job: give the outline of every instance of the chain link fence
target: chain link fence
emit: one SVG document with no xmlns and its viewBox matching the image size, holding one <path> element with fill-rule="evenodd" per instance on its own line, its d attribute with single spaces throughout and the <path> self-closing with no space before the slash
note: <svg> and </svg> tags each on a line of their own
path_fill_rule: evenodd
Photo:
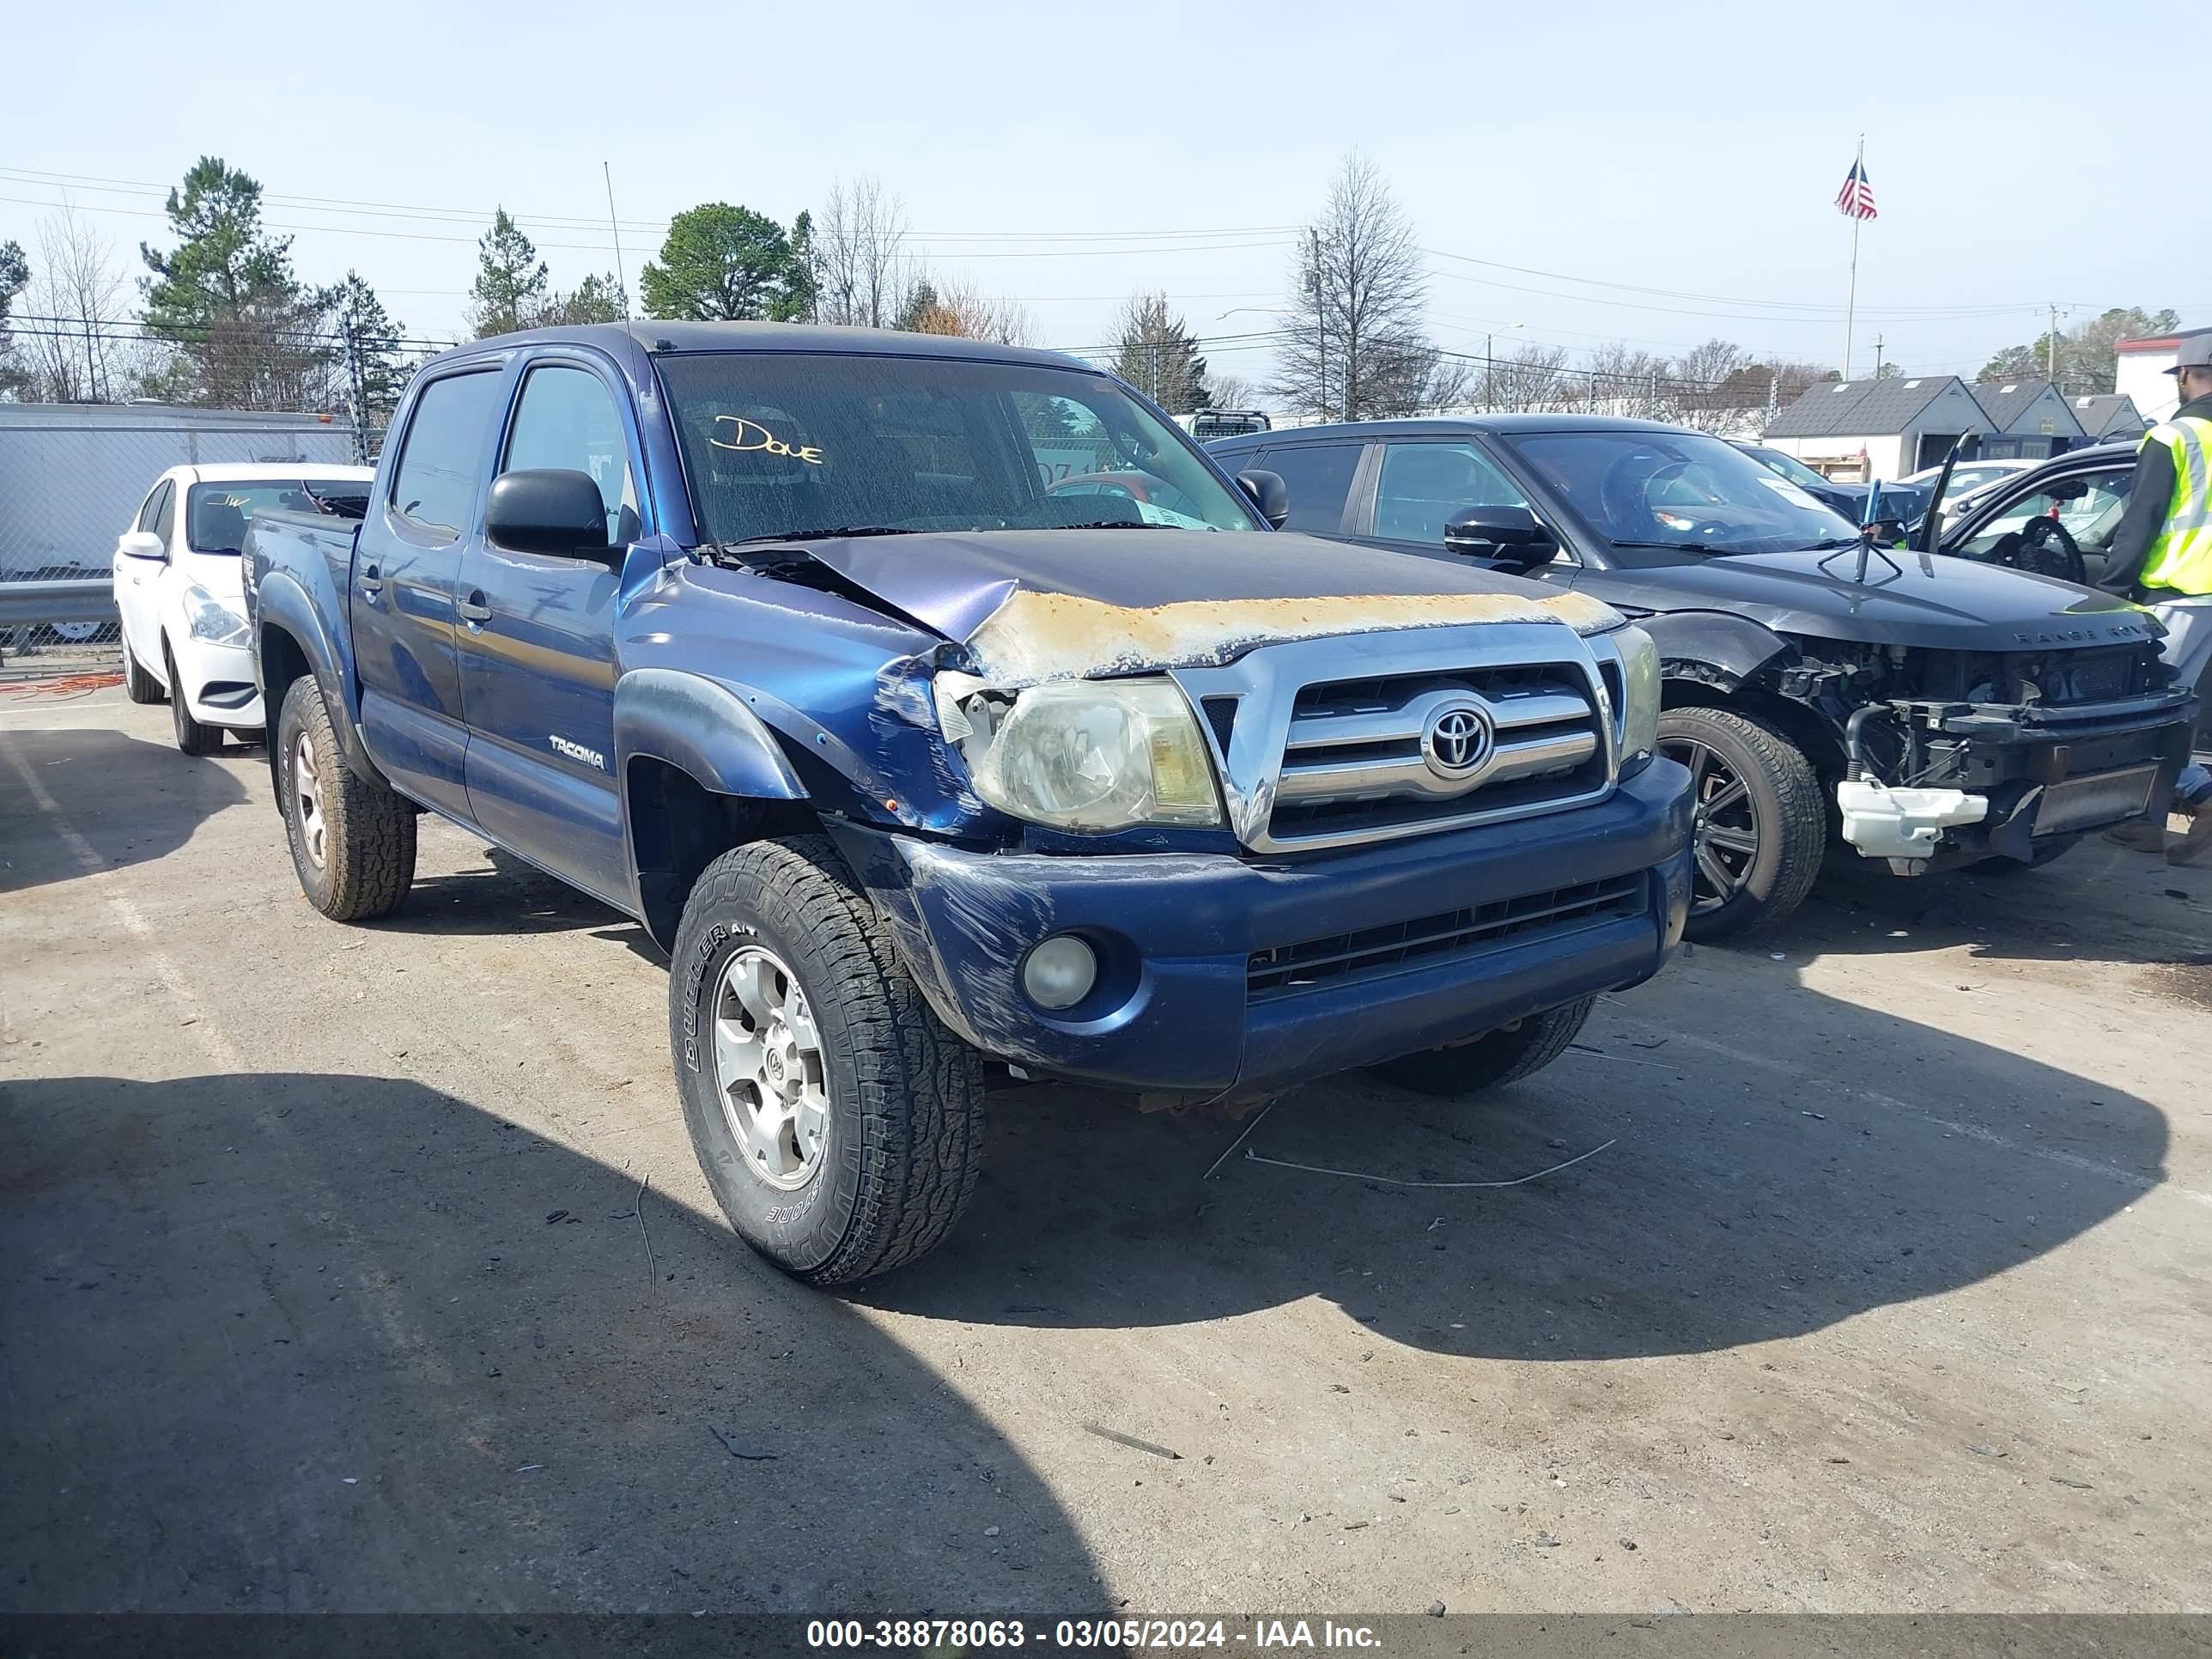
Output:
<svg viewBox="0 0 2212 1659">
<path fill-rule="evenodd" d="M 133 404 L 117 405 L 0 404 L 0 673 L 70 673 L 119 666 L 121 635 L 112 584 L 118 538 L 136 526 L 149 491 L 164 471 L 182 465 L 353 464 L 362 441 L 344 418 Z"/>
</svg>

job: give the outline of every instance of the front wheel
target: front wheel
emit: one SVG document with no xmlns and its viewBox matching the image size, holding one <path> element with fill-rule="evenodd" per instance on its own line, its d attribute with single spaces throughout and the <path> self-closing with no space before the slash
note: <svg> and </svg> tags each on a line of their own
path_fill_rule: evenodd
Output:
<svg viewBox="0 0 2212 1659">
<path fill-rule="evenodd" d="M 211 753 L 222 746 L 222 728 L 199 721 L 191 714 L 173 654 L 164 646 L 164 659 L 169 683 L 173 733 L 178 749 L 185 756 L 200 757 Z"/>
<path fill-rule="evenodd" d="M 1665 710 L 1658 721 L 1658 750 L 1691 770 L 1693 787 L 1693 890 L 1686 932 L 1696 942 L 1717 941 L 1784 920 L 1802 903 L 1819 874 L 1826 849 L 1826 815 L 1819 781 L 1806 757 L 1785 736 L 1759 720 L 1729 710 L 1692 705 Z"/>
<path fill-rule="evenodd" d="M 1594 1005 L 1595 998 L 1589 998 L 1517 1022 L 1462 1045 L 1409 1054 L 1370 1068 L 1381 1079 L 1417 1093 L 1455 1097 L 1521 1080 L 1547 1066 L 1565 1051 L 1582 1028 Z"/>
<path fill-rule="evenodd" d="M 303 892 L 320 913 L 334 921 L 350 921 L 379 918 L 398 907 L 411 884 L 416 856 L 417 818 L 407 801 L 380 782 L 357 775 L 347 763 L 318 683 L 310 676 L 294 680 L 283 700 L 274 734 L 280 795 L 294 863 Z"/>
<path fill-rule="evenodd" d="M 743 845 L 710 863 L 689 896 L 675 943 L 670 989 L 672 1049 L 688 1126 L 704 1176 L 733 1228 L 753 1248 L 793 1277 L 823 1286 L 854 1283 L 922 1256 L 950 1234 L 972 1194 L 981 1165 L 983 1086 L 980 1057 L 937 1019 L 895 952 L 884 921 L 853 882 L 826 838 L 805 836 Z"/>
</svg>

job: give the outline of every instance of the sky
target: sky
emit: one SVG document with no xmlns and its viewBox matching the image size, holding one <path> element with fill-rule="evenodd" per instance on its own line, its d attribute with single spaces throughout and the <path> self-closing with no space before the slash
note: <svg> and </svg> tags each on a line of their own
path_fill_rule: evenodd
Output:
<svg viewBox="0 0 2212 1659">
<path fill-rule="evenodd" d="M 2158 43 L 2202 40 L 2200 9 L 2180 3 L 1657 7 L 1640 3 L 1178 5 L 1110 0 L 1081 7 L 823 3 L 390 4 L 371 9 L 127 0 L 102 6 L 98 33 L 66 7 L 26 8 L 9 29 L 16 75 L 0 107 L 0 232 L 36 256 L 40 222 L 66 200 L 135 267 L 140 239 L 166 245 L 161 196 L 200 154 L 216 155 L 258 178 L 302 277 L 321 283 L 357 269 L 415 336 L 460 330 L 481 228 L 503 204 L 538 242 L 560 287 L 616 265 L 603 164 L 611 171 L 630 288 L 672 214 L 705 200 L 736 201 L 787 223 L 842 179 L 872 174 L 903 201 L 913 252 L 989 295 L 1018 298 L 1043 346 L 1097 347 L 1127 294 L 1164 289 L 1221 370 L 1263 381 L 1273 310 L 1283 305 L 1297 227 L 1316 216 L 1344 155 L 1356 149 L 1383 172 L 1427 252 L 1431 332 L 1450 350 L 1627 342 L 1665 354 L 1720 336 L 1762 357 L 1841 362 L 1851 231 L 1833 203 L 1863 133 L 1881 216 L 1860 234 L 1852 369 L 1869 373 L 1875 347 L 1910 373 L 1972 373 L 1996 349 L 2111 306 L 2173 307 L 2191 325 L 2212 322 L 2212 212 L 2160 199 L 2175 168 L 2139 165 L 2170 133 L 2197 131 L 2156 70 Z"/>
</svg>

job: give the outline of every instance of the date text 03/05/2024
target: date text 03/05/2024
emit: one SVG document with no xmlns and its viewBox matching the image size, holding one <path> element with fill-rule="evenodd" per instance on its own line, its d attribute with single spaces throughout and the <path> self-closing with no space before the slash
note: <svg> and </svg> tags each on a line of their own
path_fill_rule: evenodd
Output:
<svg viewBox="0 0 2212 1659">
<path fill-rule="evenodd" d="M 810 1649 L 866 1649 L 1019 1648 L 1188 1650 L 1243 1646 L 1260 1650 L 1373 1650 L 1379 1643 L 1371 1626 L 1294 1619 L 1257 1619 L 1248 1628 L 1218 1619 L 1074 1619 L 1032 1628 L 1022 1620 L 940 1619 L 810 1620 L 805 1634 Z"/>
</svg>

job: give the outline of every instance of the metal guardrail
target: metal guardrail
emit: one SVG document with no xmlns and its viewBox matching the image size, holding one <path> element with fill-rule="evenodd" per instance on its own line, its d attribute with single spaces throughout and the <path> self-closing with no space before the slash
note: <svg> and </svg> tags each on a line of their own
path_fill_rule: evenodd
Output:
<svg viewBox="0 0 2212 1659">
<path fill-rule="evenodd" d="M 0 626 L 20 626 L 40 623 L 105 623 L 118 620 L 111 578 L 0 581 Z"/>
</svg>

